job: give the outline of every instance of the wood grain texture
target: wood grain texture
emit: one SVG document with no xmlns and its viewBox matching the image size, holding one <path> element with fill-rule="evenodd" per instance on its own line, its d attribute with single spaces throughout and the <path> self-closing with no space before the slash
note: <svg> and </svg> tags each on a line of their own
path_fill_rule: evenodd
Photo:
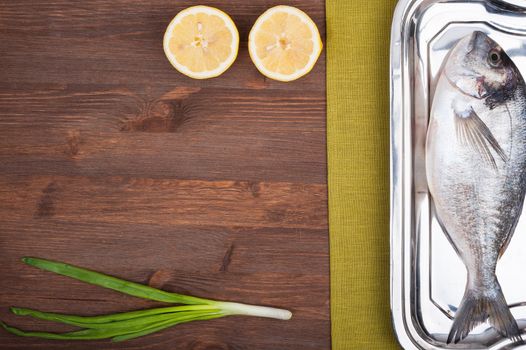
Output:
<svg viewBox="0 0 526 350">
<path fill-rule="evenodd" d="M 91 315 L 153 307 L 159 305 L 27 267 L 19 260 L 23 256 L 36 256 L 65 261 L 164 289 L 204 297 L 289 308 L 295 313 L 291 322 L 237 317 L 183 325 L 129 342 L 66 342 L 21 338 L 0 331 L 0 349 L 47 349 L 228 350 L 330 349 L 329 278 L 325 138 L 325 57 L 323 53 L 310 75 L 288 85 L 264 78 L 251 63 L 247 50 L 247 35 L 256 18 L 266 9 L 281 2 L 265 0 L 206 1 L 202 3 L 220 8 L 231 15 L 240 32 L 240 53 L 234 65 L 220 77 L 204 81 L 192 80 L 176 72 L 164 57 L 161 42 L 166 25 L 177 12 L 196 3 L 192 1 L 96 0 L 0 1 L 0 319 L 21 328 L 63 331 L 68 327 L 11 315 L 7 307 L 14 305 L 52 311 Z M 296 0 L 285 2 L 308 12 L 325 36 L 324 0 Z"/>
</svg>

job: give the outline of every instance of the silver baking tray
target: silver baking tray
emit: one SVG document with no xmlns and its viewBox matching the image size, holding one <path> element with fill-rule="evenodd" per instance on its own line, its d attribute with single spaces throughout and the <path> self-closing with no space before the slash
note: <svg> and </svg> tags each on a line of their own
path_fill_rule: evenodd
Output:
<svg viewBox="0 0 526 350">
<path fill-rule="evenodd" d="M 526 345 L 512 345 L 510 340 L 501 338 L 489 325 L 478 326 L 462 343 L 446 345 L 446 340 L 451 326 L 454 313 L 463 295 L 466 279 L 466 270 L 438 224 L 430 207 L 430 199 L 426 182 L 424 160 L 424 149 L 428 117 L 433 91 L 441 65 L 450 48 L 461 38 L 475 30 L 483 31 L 500 44 L 518 67 L 526 79 L 526 0 L 493 1 L 415 0 L 400 0 L 394 15 L 391 38 L 391 288 L 391 308 L 394 327 L 400 344 L 406 349 L 526 349 Z M 509 247 L 498 264 L 497 275 L 512 312 L 526 335 L 526 215 L 522 215 Z"/>
</svg>

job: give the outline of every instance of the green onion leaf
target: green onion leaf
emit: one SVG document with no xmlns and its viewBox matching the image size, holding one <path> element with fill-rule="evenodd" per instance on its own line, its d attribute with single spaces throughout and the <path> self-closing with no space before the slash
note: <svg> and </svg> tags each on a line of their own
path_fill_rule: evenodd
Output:
<svg viewBox="0 0 526 350">
<path fill-rule="evenodd" d="M 118 336 L 112 338 L 112 341 L 117 342 L 133 339 L 150 334 L 154 333 L 179 324 L 194 321 L 208 320 L 216 318 L 224 317 L 225 315 L 221 313 L 213 313 L 209 314 L 196 315 L 195 317 L 182 320 L 182 319 L 172 322 L 167 322 L 157 326 L 137 332 Z"/>
<path fill-rule="evenodd" d="M 94 340 L 112 338 L 116 341 L 126 340 L 119 337 L 134 334 L 130 339 L 149 334 L 173 326 L 177 324 L 196 320 L 207 319 L 207 317 L 216 318 L 226 316 L 218 312 L 212 312 L 208 313 L 201 311 L 194 312 L 167 319 L 160 319 L 153 322 L 136 324 L 128 327 L 123 327 L 99 329 L 84 329 L 77 331 L 62 333 L 23 331 L 14 327 L 9 326 L 2 322 L 0 324 L 7 331 L 18 336 L 60 340 Z"/>
<path fill-rule="evenodd" d="M 30 313 L 26 313 L 26 315 L 45 320 L 58 322 L 82 328 L 101 329 L 128 328 L 133 326 L 151 324 L 160 321 L 171 320 L 188 316 L 193 316 L 202 313 L 215 313 L 221 311 L 218 309 L 209 308 L 208 309 L 193 311 L 183 311 L 148 315 L 147 313 L 143 313 L 143 316 L 139 317 L 135 317 L 128 319 L 124 319 L 116 321 L 111 321 L 104 323 L 99 323 L 88 321 L 79 321 L 78 318 L 71 317 L 71 315 L 66 315 L 56 314 L 34 311 Z"/>
<path fill-rule="evenodd" d="M 28 257 L 21 259 L 27 264 L 35 267 L 79 280 L 88 283 L 117 291 L 126 294 L 141 298 L 170 303 L 189 304 L 210 304 L 210 300 L 174 293 L 167 292 L 147 286 L 117 278 L 67 264 L 43 259 Z"/>
<path fill-rule="evenodd" d="M 81 316 L 55 313 L 45 312 L 24 308 L 11 307 L 11 312 L 20 316 L 28 316 L 44 320 L 54 321 L 72 325 L 83 324 L 103 324 L 116 321 L 127 320 L 146 316 L 163 314 L 168 313 L 174 313 L 188 311 L 197 311 L 202 310 L 207 311 L 212 310 L 214 311 L 219 309 L 209 305 L 186 305 L 182 306 L 177 306 L 157 308 L 105 315 L 97 316 Z"/>
</svg>

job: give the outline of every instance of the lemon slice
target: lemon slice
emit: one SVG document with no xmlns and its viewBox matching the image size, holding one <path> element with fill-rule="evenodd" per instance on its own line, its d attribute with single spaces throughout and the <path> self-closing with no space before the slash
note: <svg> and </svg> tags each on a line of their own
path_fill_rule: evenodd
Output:
<svg viewBox="0 0 526 350">
<path fill-rule="evenodd" d="M 277 6 L 269 9 L 257 19 L 249 34 L 249 55 L 259 71 L 269 78 L 281 81 L 291 81 L 299 78 L 310 72 L 317 60 L 323 47 L 317 26 L 307 14 L 297 8 L 289 6 Z"/>
<path fill-rule="evenodd" d="M 238 31 L 232 19 L 224 12 L 216 8 L 205 6 L 192 6 L 181 11 L 175 16 L 166 29 L 163 42 L 164 51 L 171 64 L 181 73 L 196 79 L 205 79 L 219 76 L 231 66 L 237 56 L 239 41 Z"/>
</svg>

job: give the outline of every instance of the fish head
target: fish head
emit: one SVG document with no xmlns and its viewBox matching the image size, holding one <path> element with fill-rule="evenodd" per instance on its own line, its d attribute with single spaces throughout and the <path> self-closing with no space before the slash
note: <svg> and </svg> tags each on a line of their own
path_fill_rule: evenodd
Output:
<svg viewBox="0 0 526 350">
<path fill-rule="evenodd" d="M 512 98 L 513 94 L 519 83 L 521 76 L 513 62 L 502 48 L 496 42 L 483 32 L 479 31 L 475 31 L 463 38 L 457 43 L 448 56 L 443 72 L 452 85 L 458 89 L 463 93 L 478 99 L 484 99 L 487 105 L 492 108 Z"/>
</svg>

